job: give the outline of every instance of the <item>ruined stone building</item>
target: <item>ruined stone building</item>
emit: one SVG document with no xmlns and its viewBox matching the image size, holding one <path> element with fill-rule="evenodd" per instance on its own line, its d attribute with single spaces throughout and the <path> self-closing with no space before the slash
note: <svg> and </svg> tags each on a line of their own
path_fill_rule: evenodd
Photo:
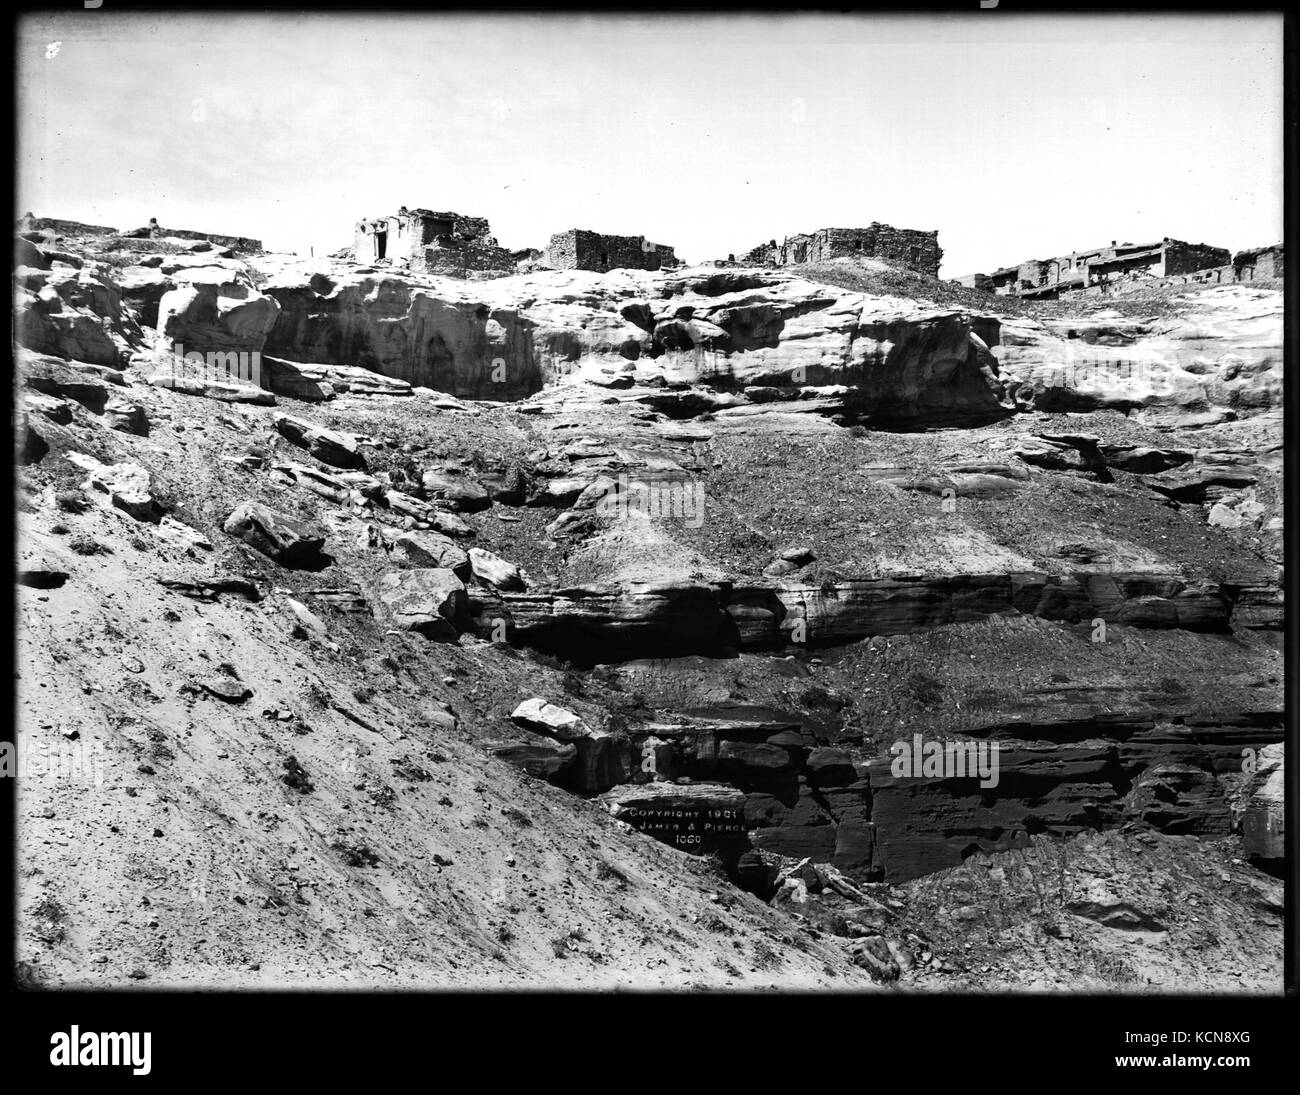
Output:
<svg viewBox="0 0 1300 1095">
<path fill-rule="evenodd" d="M 774 239 L 751 250 L 741 257 L 745 263 L 752 265 L 787 266 L 849 258 L 867 258 L 937 277 L 943 252 L 938 243 L 938 232 L 902 229 L 876 222 L 865 228 L 824 228 L 811 233 L 786 237 L 779 246 Z"/>
<path fill-rule="evenodd" d="M 990 275 L 978 274 L 956 279 L 956 283 L 987 290 L 996 294 L 1035 298 L 1053 298 L 1061 293 L 1092 290 L 1100 292 L 1117 283 L 1192 274 L 1229 264 L 1230 251 L 1205 244 L 1192 244 L 1166 237 L 1159 241 L 1138 244 L 1113 242 L 1108 246 L 1042 259 L 1034 259 L 993 271 Z"/>
<path fill-rule="evenodd" d="M 146 229 L 136 230 L 134 234 L 153 239 L 161 239 L 172 238 L 190 240 L 205 240 L 217 246 L 230 248 L 236 251 L 258 253 L 262 252 L 262 242 L 258 239 L 182 229 L 165 228 L 160 226 L 156 218 L 151 218 Z"/>
<path fill-rule="evenodd" d="M 1284 276 L 1284 246 L 1280 244 L 1240 251 L 1233 259 L 1234 279 L 1242 282 L 1270 278 L 1280 278 Z"/>
<path fill-rule="evenodd" d="M 353 255 L 357 262 L 368 264 L 382 263 L 406 268 L 413 272 L 461 278 L 495 277 L 514 273 L 516 264 L 511 252 L 499 246 L 486 219 L 424 209 L 408 210 L 404 205 L 396 214 L 357 222 Z"/>
<path fill-rule="evenodd" d="M 546 250 L 546 265 L 554 269 L 578 269 L 601 272 L 618 268 L 654 270 L 680 265 L 671 245 L 652 243 L 643 236 L 624 236 L 608 235 L 581 229 L 572 229 L 552 236 Z"/>
<path fill-rule="evenodd" d="M 28 211 L 16 223 L 16 234 L 20 236 L 43 236 L 51 238 L 70 235 L 89 236 L 105 236 L 120 235 L 119 230 L 110 226 L 92 225 L 66 219 L 43 217 L 36 217 Z"/>
<path fill-rule="evenodd" d="M 167 228 L 160 226 L 157 218 L 151 218 L 146 226 L 125 231 L 113 227 L 93 225 L 55 218 L 38 218 L 27 212 L 17 223 L 18 235 L 38 234 L 51 237 L 68 236 L 118 236 L 124 239 L 143 239 L 164 240 L 169 238 L 210 242 L 216 246 L 243 252 L 258 253 L 262 251 L 262 242 L 258 239 L 191 230 Z"/>
</svg>

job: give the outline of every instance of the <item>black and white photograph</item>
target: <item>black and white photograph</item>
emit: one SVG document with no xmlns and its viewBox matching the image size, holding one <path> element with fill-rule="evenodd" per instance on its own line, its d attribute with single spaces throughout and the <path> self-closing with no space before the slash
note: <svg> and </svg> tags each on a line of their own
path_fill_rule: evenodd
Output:
<svg viewBox="0 0 1300 1095">
<path fill-rule="evenodd" d="M 56 1005 L 61 993 L 111 993 L 124 1023 L 153 995 L 490 993 L 836 995 L 845 1009 L 934 997 L 1145 1000 L 1149 1021 L 1092 1048 L 1111 1071 L 1250 1069 L 1249 1035 L 1223 1007 L 1187 1037 L 1157 1010 L 1162 996 L 1284 1001 L 1288 994 L 1284 399 L 1286 39 L 1282 9 L 1023 12 L 994 1 L 931 11 L 131 8 L 90 0 L 16 15 L 13 300 L 13 714 L 3 762 L 13 800 L 13 987 Z M 148 1073 L 148 1042 L 101 1033 L 55 1007 L 49 1066 Z"/>
</svg>

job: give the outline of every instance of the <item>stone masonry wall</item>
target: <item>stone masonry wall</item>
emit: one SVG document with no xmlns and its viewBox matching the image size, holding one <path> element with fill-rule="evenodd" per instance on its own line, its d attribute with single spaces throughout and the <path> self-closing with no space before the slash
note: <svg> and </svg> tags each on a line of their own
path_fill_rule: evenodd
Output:
<svg viewBox="0 0 1300 1095">
<path fill-rule="evenodd" d="M 477 279 L 482 276 L 503 276 L 516 273 L 516 261 L 511 252 L 490 242 L 468 241 L 460 245 L 435 245 L 424 248 L 412 255 L 409 265 L 412 271 L 450 277 Z"/>
<path fill-rule="evenodd" d="M 19 223 L 18 232 L 49 231 L 59 236 L 68 235 L 117 235 L 119 230 L 112 227 L 86 224 L 66 219 L 41 217 L 24 217 Z"/>
<path fill-rule="evenodd" d="M 217 246 L 230 248 L 236 251 L 261 253 L 263 243 L 257 239 L 180 229 L 162 228 L 155 233 L 156 237 L 172 237 L 190 240 L 206 240 Z"/>
<path fill-rule="evenodd" d="M 901 229 L 877 222 L 865 228 L 828 228 L 788 237 L 779 246 L 773 241 L 759 246 L 746 253 L 744 259 L 758 264 L 784 266 L 823 262 L 843 258 L 870 258 L 887 262 L 892 265 L 937 277 L 943 252 L 938 243 L 938 232 Z"/>
<path fill-rule="evenodd" d="M 1272 278 L 1280 278 L 1284 276 L 1284 249 L 1282 245 L 1269 247 L 1240 252 L 1235 256 L 1233 263 L 1236 279 L 1242 281 Z"/>
<path fill-rule="evenodd" d="M 1226 249 L 1203 244 L 1192 244 L 1172 239 L 1165 242 L 1165 259 L 1163 272 L 1166 276 L 1191 273 L 1198 271 L 1229 264 L 1232 260 L 1231 252 Z"/>
<path fill-rule="evenodd" d="M 547 265 L 557 269 L 581 269 L 601 272 L 618 268 L 657 270 L 669 259 L 674 266 L 677 261 L 671 246 L 648 243 L 643 236 L 628 237 L 602 234 L 587 230 L 574 229 L 552 236 L 547 249 Z"/>
</svg>

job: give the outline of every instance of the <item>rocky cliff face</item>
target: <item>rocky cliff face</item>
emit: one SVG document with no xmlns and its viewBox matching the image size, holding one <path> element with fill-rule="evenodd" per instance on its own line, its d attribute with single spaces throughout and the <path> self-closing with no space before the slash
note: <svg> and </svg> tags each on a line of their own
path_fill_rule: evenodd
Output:
<svg viewBox="0 0 1300 1095">
<path fill-rule="evenodd" d="M 1214 408 L 1247 414 L 1282 405 L 1282 363 L 1277 337 L 1280 301 L 1277 292 L 1234 285 L 1207 289 L 1153 315 L 1134 309 L 1097 309 L 1081 315 L 1042 318 L 1012 317 L 1004 322 L 1000 360 L 1010 392 L 1023 404 L 1044 411 L 1086 411 L 1109 407 L 1119 409 L 1152 408 L 1168 412 L 1206 412 Z"/>
<path fill-rule="evenodd" d="M 15 333 L 19 343 L 36 351 L 104 366 L 117 366 L 144 343 L 144 335 L 134 315 L 123 301 L 121 288 L 108 272 L 97 267 L 50 261 L 33 246 L 34 261 L 44 268 L 20 265 L 15 273 Z"/>
<path fill-rule="evenodd" d="M 292 360 L 360 366 L 463 397 L 519 400 L 563 379 L 618 388 L 710 389 L 743 404 L 775 395 L 789 397 L 830 385 L 847 412 L 870 418 L 907 420 L 987 418 L 1005 412 L 989 344 L 997 345 L 997 320 L 919 308 L 909 302 L 879 300 L 769 273 L 658 273 L 619 271 L 608 276 L 576 271 L 512 278 L 476 285 L 359 270 L 312 274 L 298 267 L 275 270 L 263 289 L 282 309 L 266 344 L 267 352 Z"/>
<path fill-rule="evenodd" d="M 33 741 L 70 721 L 108 748 L 116 779 L 138 792 L 113 809 L 114 825 L 153 828 L 154 810 L 170 807 L 157 855 L 179 862 L 199 840 L 232 893 L 293 910 L 299 932 L 329 951 L 329 923 L 357 924 L 368 968 L 442 916 L 475 941 L 463 972 L 450 951 L 421 951 L 426 974 L 467 984 L 549 978 L 563 950 L 578 983 L 617 984 L 642 927 L 666 915 L 653 897 L 684 880 L 691 902 L 726 888 L 730 930 L 785 946 L 779 924 L 819 925 L 850 949 L 802 943 L 785 957 L 787 982 L 932 975 L 934 944 L 910 944 L 900 921 L 911 894 L 973 862 L 1037 862 L 1046 840 L 1088 859 L 1097 834 L 1144 832 L 1159 841 L 1241 842 L 1266 866 L 1278 846 L 1282 685 L 1280 326 L 1279 294 L 1236 288 L 1190 292 L 1151 315 L 985 315 L 754 270 L 534 274 L 469 284 L 356 266 L 206 252 L 104 252 L 112 241 L 57 255 L 31 246 L 18 272 L 24 530 L 20 568 L 29 654 L 82 698 L 59 709 L 29 688 L 23 715 Z M 773 968 L 760 949 L 739 968 L 703 926 L 656 954 L 666 983 L 760 980 Z M 902 749 L 934 741 L 998 759 L 997 778 L 894 765 Z M 611 926 L 595 940 L 540 935 L 571 906 L 542 890 L 564 876 Z M 259 380 L 184 368 L 174 348 L 260 356 Z M 233 800 L 262 826 L 253 848 L 210 836 Z M 475 907 L 417 898 L 445 869 Z M 134 644 L 132 604 L 151 602 L 149 645 Z M 237 954 L 243 906 L 222 921 L 222 946 Z M 90 599 L 103 636 L 91 640 L 72 608 Z M 364 912 L 420 906 L 405 928 Z M 32 809 L 73 809 L 53 784 Z M 86 977 L 58 946 L 38 959 Z M 124 878 L 134 862 L 126 842 L 108 857 Z M 1110 907 L 1084 894 L 1061 917 Z"/>
</svg>

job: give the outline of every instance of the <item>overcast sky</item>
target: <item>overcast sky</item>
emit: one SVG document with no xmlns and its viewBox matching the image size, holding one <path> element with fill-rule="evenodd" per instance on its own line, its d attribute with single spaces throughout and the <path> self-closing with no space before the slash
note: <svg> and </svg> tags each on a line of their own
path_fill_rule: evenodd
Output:
<svg viewBox="0 0 1300 1095">
<path fill-rule="evenodd" d="M 688 262 L 720 257 L 787 234 L 882 221 L 902 228 L 939 229 L 945 277 L 1105 243 L 1167 236 L 1239 249 L 1282 239 L 1282 24 L 1280 15 L 1013 17 L 994 11 L 963 16 L 564 16 L 120 15 L 101 9 L 30 17 L 20 26 L 18 212 L 130 228 L 157 217 L 162 225 L 260 237 L 271 250 L 331 251 L 350 242 L 353 222 L 407 205 L 485 216 L 506 247 L 543 246 L 551 233 L 577 226 L 671 243 Z"/>
</svg>

